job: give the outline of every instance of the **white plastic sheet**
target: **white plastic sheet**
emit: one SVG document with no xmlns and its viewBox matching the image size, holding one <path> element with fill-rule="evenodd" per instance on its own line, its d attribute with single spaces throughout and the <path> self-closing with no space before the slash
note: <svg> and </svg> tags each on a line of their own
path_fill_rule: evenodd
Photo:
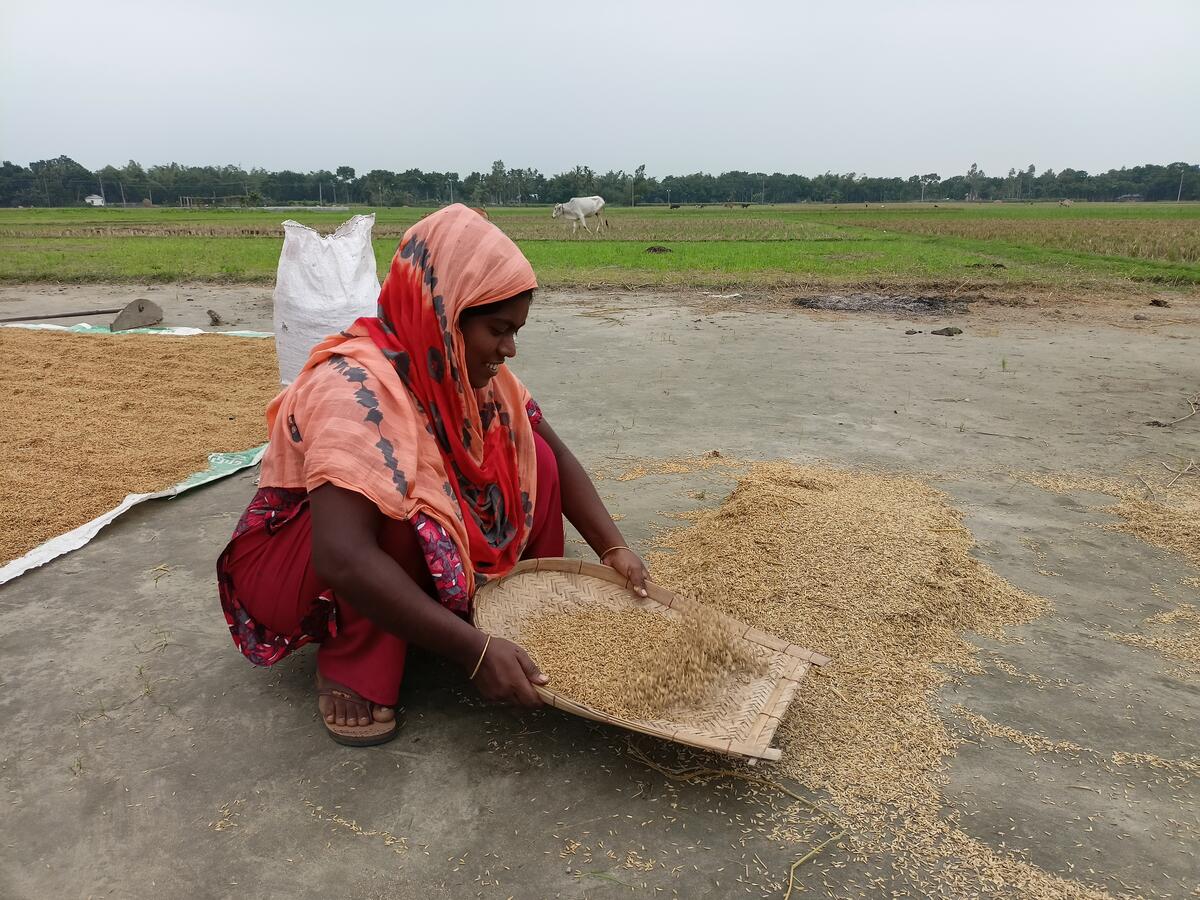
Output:
<svg viewBox="0 0 1200 900">
<path fill-rule="evenodd" d="M 236 337 L 269 338 L 275 336 L 271 333 L 248 330 L 235 330 L 218 332 L 208 331 L 199 328 L 180 326 L 151 326 L 118 332 L 123 335 L 132 334 L 162 334 L 174 336 L 194 336 L 204 334 L 217 334 Z M 113 334 L 109 326 L 84 323 L 68 326 L 40 323 L 0 324 L 0 327 L 40 330 L 63 331 L 86 334 Z"/>
<path fill-rule="evenodd" d="M 323 237 L 315 230 L 294 221 L 283 222 L 285 237 L 278 268 L 274 296 L 274 326 L 281 384 L 289 385 L 300 371 L 312 348 L 323 339 L 345 328 L 361 316 L 375 316 L 380 289 L 371 237 L 375 215 L 355 215 L 330 235 Z"/>
</svg>

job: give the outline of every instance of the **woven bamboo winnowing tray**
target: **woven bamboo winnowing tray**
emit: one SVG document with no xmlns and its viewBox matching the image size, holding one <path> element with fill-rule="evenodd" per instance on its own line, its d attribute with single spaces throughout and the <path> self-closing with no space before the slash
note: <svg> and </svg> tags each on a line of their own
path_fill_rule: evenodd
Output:
<svg viewBox="0 0 1200 900">
<path fill-rule="evenodd" d="M 829 659 L 723 616 L 737 638 L 763 647 L 768 658 L 765 674 L 753 679 L 731 680 L 720 695 L 706 700 L 702 707 L 678 711 L 671 720 L 634 720 L 614 716 L 555 693 L 552 671 L 549 688 L 537 688 L 545 703 L 576 715 L 699 748 L 750 759 L 778 760 L 781 751 L 770 746 L 773 735 L 800 682 L 812 665 L 827 666 Z M 474 620 L 479 629 L 520 644 L 524 624 L 535 616 L 549 612 L 570 613 L 572 609 L 596 603 L 614 609 L 642 609 L 672 618 L 688 615 L 695 605 L 654 584 L 647 585 L 649 598 L 634 597 L 622 575 L 605 566 L 572 559 L 546 558 L 521 562 L 506 576 L 483 586 L 476 595 Z"/>
</svg>

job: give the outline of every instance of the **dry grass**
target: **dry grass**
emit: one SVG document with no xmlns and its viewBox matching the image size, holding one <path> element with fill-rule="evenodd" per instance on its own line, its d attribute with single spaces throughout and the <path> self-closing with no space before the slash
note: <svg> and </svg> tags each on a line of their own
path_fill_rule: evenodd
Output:
<svg viewBox="0 0 1200 900">
<path fill-rule="evenodd" d="M 552 677 L 553 690 L 574 701 L 623 718 L 651 720 L 696 705 L 731 675 L 759 673 L 762 661 L 752 655 L 747 646 L 736 641 L 720 618 L 703 610 L 681 618 L 644 610 L 593 608 L 564 613 L 546 613 L 532 620 L 523 632 L 523 645 L 543 670 Z"/>
<path fill-rule="evenodd" d="M 962 237 L 973 240 L 996 241 L 1093 254 L 1180 263 L 1200 263 L 1200 232 L 1194 220 L 1186 219 L 1177 220 L 1065 218 L 1059 220 L 1030 218 L 1015 219 L 989 218 L 959 219 L 891 216 L 877 224 L 890 230 L 927 235 Z"/>
<path fill-rule="evenodd" d="M 704 241 L 843 241 L 860 239 L 856 231 L 831 224 L 794 217 L 756 217 L 727 214 L 707 215 L 695 211 L 682 215 L 661 215 L 638 216 L 623 214 L 609 217 L 610 227 L 600 232 L 603 240 L 659 242 Z M 548 211 L 544 217 L 494 215 L 493 220 L 514 240 L 562 240 L 571 238 L 570 225 L 551 218 Z M 579 230 L 580 239 L 592 239 Z"/>
<path fill-rule="evenodd" d="M 0 459 L 6 484 L 0 508 L 0 563 L 16 558 L 46 540 L 81 525 L 118 504 L 127 493 L 161 490 L 208 466 L 208 453 L 245 450 L 266 441 L 265 406 L 278 390 L 277 365 L 272 341 L 219 336 L 87 335 L 0 328 L 0 351 L 6 363 L 0 373 Z"/>
<path fill-rule="evenodd" d="M 962 635 L 968 630 L 1002 637 L 1007 626 L 1029 621 L 1044 611 L 1045 601 L 1014 588 L 971 556 L 974 542 L 941 492 L 914 478 L 781 464 L 755 464 L 722 508 L 697 515 L 692 526 L 669 535 L 651 562 L 656 578 L 678 592 L 714 606 L 729 615 L 835 658 L 827 677 L 806 678 L 777 734 L 784 752 L 783 770 L 813 789 L 825 791 L 851 821 L 852 853 L 882 855 L 927 893 L 948 896 L 1010 894 L 1039 897 L 1102 897 L 1104 892 L 1039 870 L 1015 853 L 995 849 L 961 831 L 954 814 L 945 812 L 939 784 L 942 759 L 955 751 L 956 742 L 935 709 L 936 691 L 947 679 L 946 668 L 977 669 L 976 650 Z"/>
<path fill-rule="evenodd" d="M 623 214 L 609 217 L 610 227 L 601 232 L 601 240 L 644 241 L 786 241 L 855 240 L 858 234 L 841 226 L 792 217 L 761 217 L 688 213 L 683 216 L 630 216 Z M 163 220 L 158 222 L 95 224 L 72 223 L 0 226 L 0 235 L 14 238 L 37 237 L 75 238 L 108 237 L 283 237 L 279 222 L 261 221 L 202 223 Z M 541 215 L 509 214 L 501 210 L 494 210 L 492 220 L 514 240 L 571 240 L 571 225 L 563 220 L 554 220 L 547 209 Z M 375 238 L 398 241 L 412 222 L 377 221 L 372 233 Z M 324 234 L 332 233 L 337 223 L 317 223 L 317 230 Z M 579 228 L 577 240 L 596 240 Z M 280 213 L 278 219 L 288 218 L 286 213 Z"/>
<path fill-rule="evenodd" d="M 126 237 L 265 237 L 282 239 L 283 231 L 281 224 L 192 225 L 184 223 L 165 222 L 124 225 L 78 225 L 13 227 L 3 228 L 0 232 L 4 237 L 21 238 L 55 237 L 59 238 Z M 322 229 L 323 233 L 331 233 L 334 229 Z"/>
</svg>

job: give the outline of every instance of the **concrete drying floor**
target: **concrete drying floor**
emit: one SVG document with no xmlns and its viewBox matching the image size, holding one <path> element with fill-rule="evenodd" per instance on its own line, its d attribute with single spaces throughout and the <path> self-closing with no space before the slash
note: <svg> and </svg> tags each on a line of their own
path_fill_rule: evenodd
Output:
<svg viewBox="0 0 1200 900">
<path fill-rule="evenodd" d="M 4 799 L 0 845 L 0 897 L 283 897 L 760 897 L 805 848 L 774 843 L 754 824 L 766 801 L 741 785 L 673 787 L 627 754 L 625 734 L 552 712 L 529 714 L 481 705 L 460 674 L 429 658 L 413 658 L 402 697 L 409 721 L 398 740 L 380 749 L 354 750 L 332 744 L 315 716 L 312 653 L 302 652 L 269 670 L 251 668 L 229 641 L 216 596 L 212 564 L 255 486 L 248 472 L 174 500 L 138 506 L 85 548 L 0 588 L 0 778 Z M 1200 785 L 1148 766 L 1101 767 L 1096 761 L 1119 751 L 1195 760 L 1200 729 L 1200 686 L 1169 676 L 1173 662 L 1104 637 L 1107 629 L 1132 630 L 1147 616 L 1200 599 L 1182 580 L 1196 570 L 1132 537 L 1094 528 L 1109 517 L 1090 508 L 1095 496 L 1059 497 L 1007 477 L 1012 470 L 1119 474 L 1130 463 L 1200 455 L 1200 419 L 1170 430 L 1142 424 L 1183 414 L 1182 397 L 1200 387 L 1200 332 L 1195 309 L 1151 310 L 1159 319 L 1129 327 L 963 315 L 952 321 L 761 312 L 715 313 L 662 296 L 541 297 L 514 364 L 556 427 L 591 470 L 713 449 L 752 460 L 787 457 L 928 473 L 956 498 L 986 562 L 1016 585 L 1051 598 L 1050 614 L 1015 633 L 1022 643 L 984 644 L 985 675 L 966 677 L 943 696 L 943 714 L 965 741 L 948 765 L 947 804 L 962 811 L 967 832 L 995 846 L 1029 848 L 1030 860 L 1049 871 L 1116 892 L 1185 898 L 1200 884 Z M 0 290 L 0 315 L 115 305 L 139 295 L 168 306 L 168 324 L 207 325 L 207 307 L 245 327 L 270 329 L 268 289 L 173 286 L 151 288 L 7 288 Z M 627 536 L 645 549 L 655 526 L 678 525 L 663 514 L 720 502 L 732 481 L 717 474 L 598 481 Z M 818 895 L 867 896 L 908 885 L 889 881 L 887 860 L 853 861 L 833 846 L 800 870 L 800 884 Z M 1096 750 L 1064 759 L 970 732 L 952 710 L 961 705 L 998 723 Z M 903 334 L 945 324 L 964 327 L 958 338 Z M 639 746 L 667 762 L 672 750 L 642 741 Z M 589 860 L 571 842 L 599 848 Z"/>
</svg>

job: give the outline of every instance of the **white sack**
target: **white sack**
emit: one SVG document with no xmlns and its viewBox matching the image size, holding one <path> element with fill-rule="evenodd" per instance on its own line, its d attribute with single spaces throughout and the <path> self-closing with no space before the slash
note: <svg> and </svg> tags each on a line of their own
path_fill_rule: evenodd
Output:
<svg viewBox="0 0 1200 900">
<path fill-rule="evenodd" d="M 345 328 L 361 316 L 375 316 L 380 289 L 371 238 L 375 215 L 355 215 L 329 236 L 322 237 L 317 231 L 291 220 L 283 222 L 285 237 L 278 268 L 274 296 L 274 328 L 281 384 L 290 385 L 302 368 L 312 348 L 323 339 Z"/>
</svg>

